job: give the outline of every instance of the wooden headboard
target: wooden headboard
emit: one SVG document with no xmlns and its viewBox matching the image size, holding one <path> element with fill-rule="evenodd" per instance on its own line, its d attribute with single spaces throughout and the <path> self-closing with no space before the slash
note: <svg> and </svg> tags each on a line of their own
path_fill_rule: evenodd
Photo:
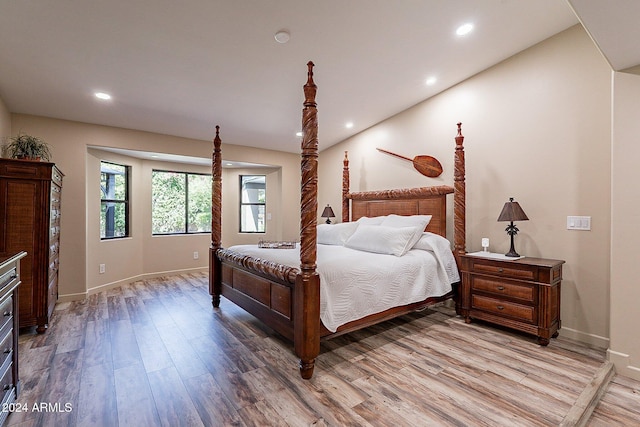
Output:
<svg viewBox="0 0 640 427">
<path fill-rule="evenodd" d="M 456 259 L 461 255 L 466 253 L 465 162 L 463 142 L 464 138 L 461 132 L 461 123 L 457 123 L 458 130 L 455 140 L 456 145 L 454 159 L 454 187 L 446 186 L 438 186 L 363 192 L 350 192 L 349 162 L 346 150 L 343 162 L 342 191 L 342 222 L 354 221 L 364 216 L 372 217 L 392 214 L 405 215 L 432 215 L 432 219 L 425 230 L 447 238 L 447 228 L 446 195 L 453 193 L 454 197 L 453 210 L 453 225 L 454 231 L 453 242 Z"/>
<path fill-rule="evenodd" d="M 403 189 L 350 193 L 349 198 L 351 202 L 351 222 L 363 217 L 372 217 L 392 214 L 401 215 L 432 215 L 432 219 L 425 230 L 446 237 L 447 226 L 446 221 L 446 195 L 454 192 L 453 187 L 445 186 L 436 186 L 407 189 Z"/>
</svg>

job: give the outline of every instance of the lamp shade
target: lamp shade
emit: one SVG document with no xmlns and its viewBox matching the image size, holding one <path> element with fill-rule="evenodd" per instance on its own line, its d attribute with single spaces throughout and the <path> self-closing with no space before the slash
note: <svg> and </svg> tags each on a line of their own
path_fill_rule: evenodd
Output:
<svg viewBox="0 0 640 427">
<path fill-rule="evenodd" d="M 334 218 L 335 216 L 335 215 L 330 205 L 327 205 L 324 209 L 322 213 L 321 217 L 326 218 Z"/>
<path fill-rule="evenodd" d="M 335 215 L 332 209 L 329 204 L 327 204 L 322 213 L 321 217 L 326 218 L 326 224 L 330 224 L 331 222 L 330 218 L 334 218 L 336 216 Z"/>
<path fill-rule="evenodd" d="M 529 219 L 523 210 L 520 206 L 518 202 L 515 202 L 513 198 L 510 198 L 508 202 L 506 202 L 499 216 L 497 221 L 520 221 Z"/>
</svg>

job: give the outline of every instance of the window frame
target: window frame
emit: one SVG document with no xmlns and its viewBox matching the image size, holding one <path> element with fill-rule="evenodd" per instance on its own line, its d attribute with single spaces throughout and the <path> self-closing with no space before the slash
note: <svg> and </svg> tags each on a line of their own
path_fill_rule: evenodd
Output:
<svg viewBox="0 0 640 427">
<path fill-rule="evenodd" d="M 100 211 L 100 215 L 99 217 L 101 223 L 102 219 L 102 205 L 105 203 L 109 203 L 124 204 L 125 230 L 123 236 L 106 236 L 106 226 L 105 229 L 105 237 L 102 236 L 102 227 L 100 227 L 100 240 L 110 240 L 128 238 L 131 236 L 130 229 L 130 186 L 131 166 L 105 160 L 100 160 L 100 182 L 101 186 Z M 102 190 L 102 164 L 107 164 L 125 168 L 124 169 L 125 189 L 124 199 L 110 199 L 101 197 L 107 192 Z"/>
<path fill-rule="evenodd" d="M 153 230 L 153 207 L 150 213 L 152 218 L 151 231 L 151 236 L 164 236 L 187 235 L 192 235 L 207 234 L 211 233 L 211 225 L 209 222 L 209 230 L 201 231 L 189 231 L 189 176 L 207 176 L 213 179 L 212 174 L 210 173 L 192 172 L 161 169 L 152 169 L 152 177 L 154 172 L 165 173 L 169 173 L 183 175 L 184 179 L 185 196 L 184 209 L 184 232 L 177 232 L 155 233 Z M 153 199 L 153 178 L 151 181 L 151 195 Z M 211 203 L 211 198 L 209 198 L 209 202 Z"/>
<path fill-rule="evenodd" d="M 238 220 L 239 218 L 238 227 L 239 233 L 246 234 L 266 234 L 267 230 L 266 211 L 267 201 L 266 192 L 267 174 L 257 174 L 239 174 L 239 213 Z M 243 202 L 242 192 L 243 190 L 243 177 L 263 177 L 265 182 L 265 189 L 264 187 L 265 195 L 264 202 Z M 243 206 L 264 206 L 265 221 L 264 222 L 264 231 L 245 231 L 242 229 L 243 225 Z"/>
</svg>

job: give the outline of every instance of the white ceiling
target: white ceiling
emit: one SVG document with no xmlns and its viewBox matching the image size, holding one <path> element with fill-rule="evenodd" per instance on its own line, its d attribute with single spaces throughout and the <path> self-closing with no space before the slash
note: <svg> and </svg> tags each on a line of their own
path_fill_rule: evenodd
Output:
<svg viewBox="0 0 640 427">
<path fill-rule="evenodd" d="M 582 24 L 614 70 L 621 71 L 638 67 L 640 63 L 640 23 L 640 0 L 568 0 Z"/>
<path fill-rule="evenodd" d="M 246 145 L 298 153 L 299 141 L 294 132 L 299 131 L 307 60 L 315 61 L 320 127 L 320 149 L 324 149 L 395 114 L 579 22 L 568 2 L 556 0 L 193 0 L 180 1 L 138 0 L 0 0 L 0 96 L 10 111 L 127 128 L 211 141 L 216 123 L 220 125 L 224 143 Z M 570 0 L 574 8 L 592 10 L 593 3 L 611 4 L 600 0 Z M 457 37 L 454 30 L 464 22 L 472 22 L 476 29 L 466 37 Z M 292 39 L 284 45 L 276 42 L 273 35 L 282 28 L 289 31 Z M 92 96 L 97 89 L 113 95 L 112 101 L 100 102 Z M 428 76 L 439 78 L 434 86 L 424 85 Z M 354 121 L 353 129 L 344 128 L 347 121 Z M 614 0 L 634 4 L 638 9 L 636 0 Z M 586 24 L 598 26 L 585 16 Z"/>
</svg>

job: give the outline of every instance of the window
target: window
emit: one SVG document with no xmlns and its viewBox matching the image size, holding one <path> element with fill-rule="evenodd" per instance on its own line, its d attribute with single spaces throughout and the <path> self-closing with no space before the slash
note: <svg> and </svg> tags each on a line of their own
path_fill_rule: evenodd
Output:
<svg viewBox="0 0 640 427">
<path fill-rule="evenodd" d="M 266 175 L 240 175 L 240 191 L 241 195 L 240 202 L 240 232 L 245 233 L 265 233 L 266 192 Z"/>
<path fill-rule="evenodd" d="M 212 182 L 211 175 L 179 172 L 152 170 L 152 234 L 156 235 L 165 234 L 178 234 L 203 233 L 211 231 L 211 192 Z"/>
<path fill-rule="evenodd" d="M 101 203 L 100 226 L 100 235 L 101 239 L 107 239 L 129 237 L 129 173 L 130 167 L 122 165 L 106 162 L 101 162 Z"/>
</svg>

